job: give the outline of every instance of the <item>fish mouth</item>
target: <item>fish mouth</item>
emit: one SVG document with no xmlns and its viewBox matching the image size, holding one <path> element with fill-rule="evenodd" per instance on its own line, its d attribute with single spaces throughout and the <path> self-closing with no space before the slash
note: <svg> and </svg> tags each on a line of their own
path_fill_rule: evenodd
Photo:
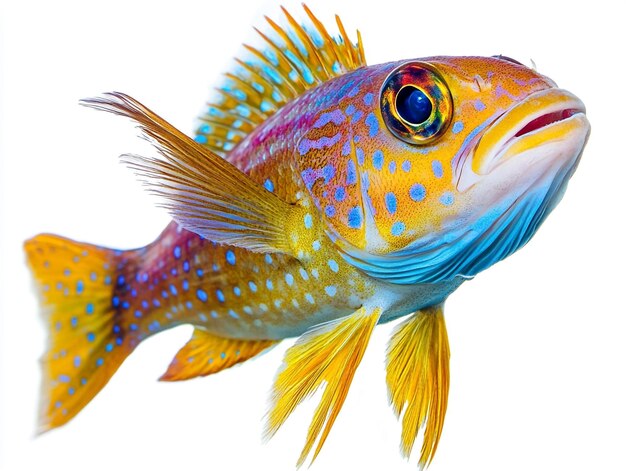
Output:
<svg viewBox="0 0 626 471">
<path fill-rule="evenodd" d="M 471 170 L 476 177 L 490 174 L 498 167 L 515 157 L 522 157 L 529 154 L 556 155 L 561 159 L 576 158 L 580 153 L 575 150 L 580 147 L 579 142 L 585 140 L 591 128 L 585 114 L 585 107 L 581 100 L 566 90 L 555 88 L 550 88 L 533 93 L 498 117 L 486 130 L 475 147 L 471 161 Z"/>
</svg>

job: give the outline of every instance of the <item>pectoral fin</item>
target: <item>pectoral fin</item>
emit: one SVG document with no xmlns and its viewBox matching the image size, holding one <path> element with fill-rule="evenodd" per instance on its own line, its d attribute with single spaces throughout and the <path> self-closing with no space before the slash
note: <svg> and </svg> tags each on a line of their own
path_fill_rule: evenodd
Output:
<svg viewBox="0 0 626 471">
<path fill-rule="evenodd" d="M 230 163 L 188 137 L 133 98 L 122 93 L 114 92 L 101 97 L 82 100 L 82 104 L 97 109 L 128 117 L 136 121 L 145 137 L 156 147 L 160 157 L 145 157 L 126 154 L 123 159 L 147 184 L 150 190 L 164 200 L 163 206 L 168 209 L 174 219 L 185 228 L 213 241 L 261 252 L 278 252 L 292 254 L 285 228 L 294 207 L 263 187 Z"/>
<path fill-rule="evenodd" d="M 178 352 L 166 371 L 158 380 L 165 381 L 178 381 L 200 376 L 204 376 L 215 373 L 247 360 L 279 342 L 270 340 L 248 340 L 232 339 L 216 336 L 203 330 L 196 328 L 190 340 Z"/>
<path fill-rule="evenodd" d="M 316 410 L 308 432 L 306 442 L 298 461 L 298 466 L 302 465 L 317 440 L 318 442 L 312 460 L 318 455 L 346 397 L 350 384 L 368 343 L 371 333 L 381 314 L 381 310 L 361 308 L 351 316 L 328 323 L 313 329 L 305 334 L 287 351 L 282 369 L 276 379 L 272 396 L 272 406 L 268 416 L 267 435 L 271 437 L 280 427 L 299 404 L 323 385 L 325 385 L 320 403 Z"/>
<path fill-rule="evenodd" d="M 390 402 L 397 417 L 402 417 L 402 432 L 401 449 L 404 456 L 408 458 L 420 429 L 424 428 L 424 437 L 419 462 L 420 467 L 424 467 L 430 463 L 435 453 L 442 431 L 447 405 L 449 385 L 449 361 L 450 353 L 442 305 L 418 311 L 397 327 L 389 344 L 387 355 L 387 383 Z"/>
</svg>

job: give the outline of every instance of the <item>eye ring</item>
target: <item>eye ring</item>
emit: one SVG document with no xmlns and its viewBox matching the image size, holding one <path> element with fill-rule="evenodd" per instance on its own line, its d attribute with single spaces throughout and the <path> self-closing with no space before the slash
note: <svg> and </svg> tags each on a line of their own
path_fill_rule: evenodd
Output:
<svg viewBox="0 0 626 471">
<path fill-rule="evenodd" d="M 432 142 L 442 135 L 448 127 L 453 110 L 453 102 L 448 87 L 437 71 L 431 65 L 420 62 L 410 62 L 402 65 L 389 74 L 381 89 L 381 110 L 386 126 L 395 136 L 412 145 L 423 145 Z"/>
</svg>

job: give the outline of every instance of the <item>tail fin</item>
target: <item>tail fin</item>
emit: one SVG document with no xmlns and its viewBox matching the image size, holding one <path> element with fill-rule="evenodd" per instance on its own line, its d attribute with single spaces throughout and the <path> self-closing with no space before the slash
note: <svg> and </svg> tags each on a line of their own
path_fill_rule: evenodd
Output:
<svg viewBox="0 0 626 471">
<path fill-rule="evenodd" d="M 76 242 L 56 236 L 43 234 L 25 242 L 25 249 L 40 297 L 41 313 L 49 331 L 48 349 L 42 359 L 42 391 L 38 432 L 42 433 L 64 424 L 78 413 L 103 387 L 132 350 L 135 344 L 126 335 L 120 312 L 114 302 L 115 291 L 128 260 L 128 253 Z"/>
</svg>

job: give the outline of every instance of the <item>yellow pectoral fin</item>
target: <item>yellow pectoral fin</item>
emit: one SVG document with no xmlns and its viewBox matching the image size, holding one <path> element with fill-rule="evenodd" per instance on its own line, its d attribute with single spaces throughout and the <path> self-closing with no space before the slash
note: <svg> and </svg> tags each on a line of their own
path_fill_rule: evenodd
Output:
<svg viewBox="0 0 626 471">
<path fill-rule="evenodd" d="M 178 381 L 200 376 L 204 376 L 218 372 L 249 359 L 279 342 L 271 340 L 248 340 L 232 339 L 216 336 L 200 329 L 195 329 L 191 339 L 178 352 L 166 371 L 158 380 L 165 381 Z"/>
<path fill-rule="evenodd" d="M 410 455 L 416 438 L 421 428 L 424 428 L 424 438 L 419 463 L 422 468 L 430 463 L 435 453 L 442 431 L 447 405 L 449 385 L 449 363 L 450 353 L 442 305 L 418 311 L 396 328 L 389 345 L 387 355 L 387 382 L 390 401 L 397 417 L 402 416 L 402 436 L 401 449 L 406 458 Z"/>
<path fill-rule="evenodd" d="M 108 93 L 101 97 L 82 100 L 83 105 L 130 118 L 137 122 L 143 134 L 157 149 L 159 156 L 152 158 L 126 154 L 123 159 L 147 184 L 153 193 L 162 198 L 164 207 L 169 210 L 173 218 L 184 228 L 215 242 L 227 244 L 258 252 L 279 252 L 293 255 L 286 230 L 287 223 L 295 206 L 284 201 L 230 163 L 194 141 L 130 96 L 118 92 Z"/>
<path fill-rule="evenodd" d="M 312 461 L 318 455 L 347 395 L 351 381 L 363 355 L 373 329 L 381 314 L 381 308 L 369 309 L 363 307 L 350 316 L 319 326 L 305 334 L 287 351 L 282 369 L 276 379 L 272 396 L 272 407 L 268 414 L 267 435 L 271 437 L 280 427 L 299 404 L 325 383 L 325 388 L 309 429 L 306 442 L 298 461 L 298 466 L 302 465 L 319 436 L 319 440 Z"/>
</svg>

